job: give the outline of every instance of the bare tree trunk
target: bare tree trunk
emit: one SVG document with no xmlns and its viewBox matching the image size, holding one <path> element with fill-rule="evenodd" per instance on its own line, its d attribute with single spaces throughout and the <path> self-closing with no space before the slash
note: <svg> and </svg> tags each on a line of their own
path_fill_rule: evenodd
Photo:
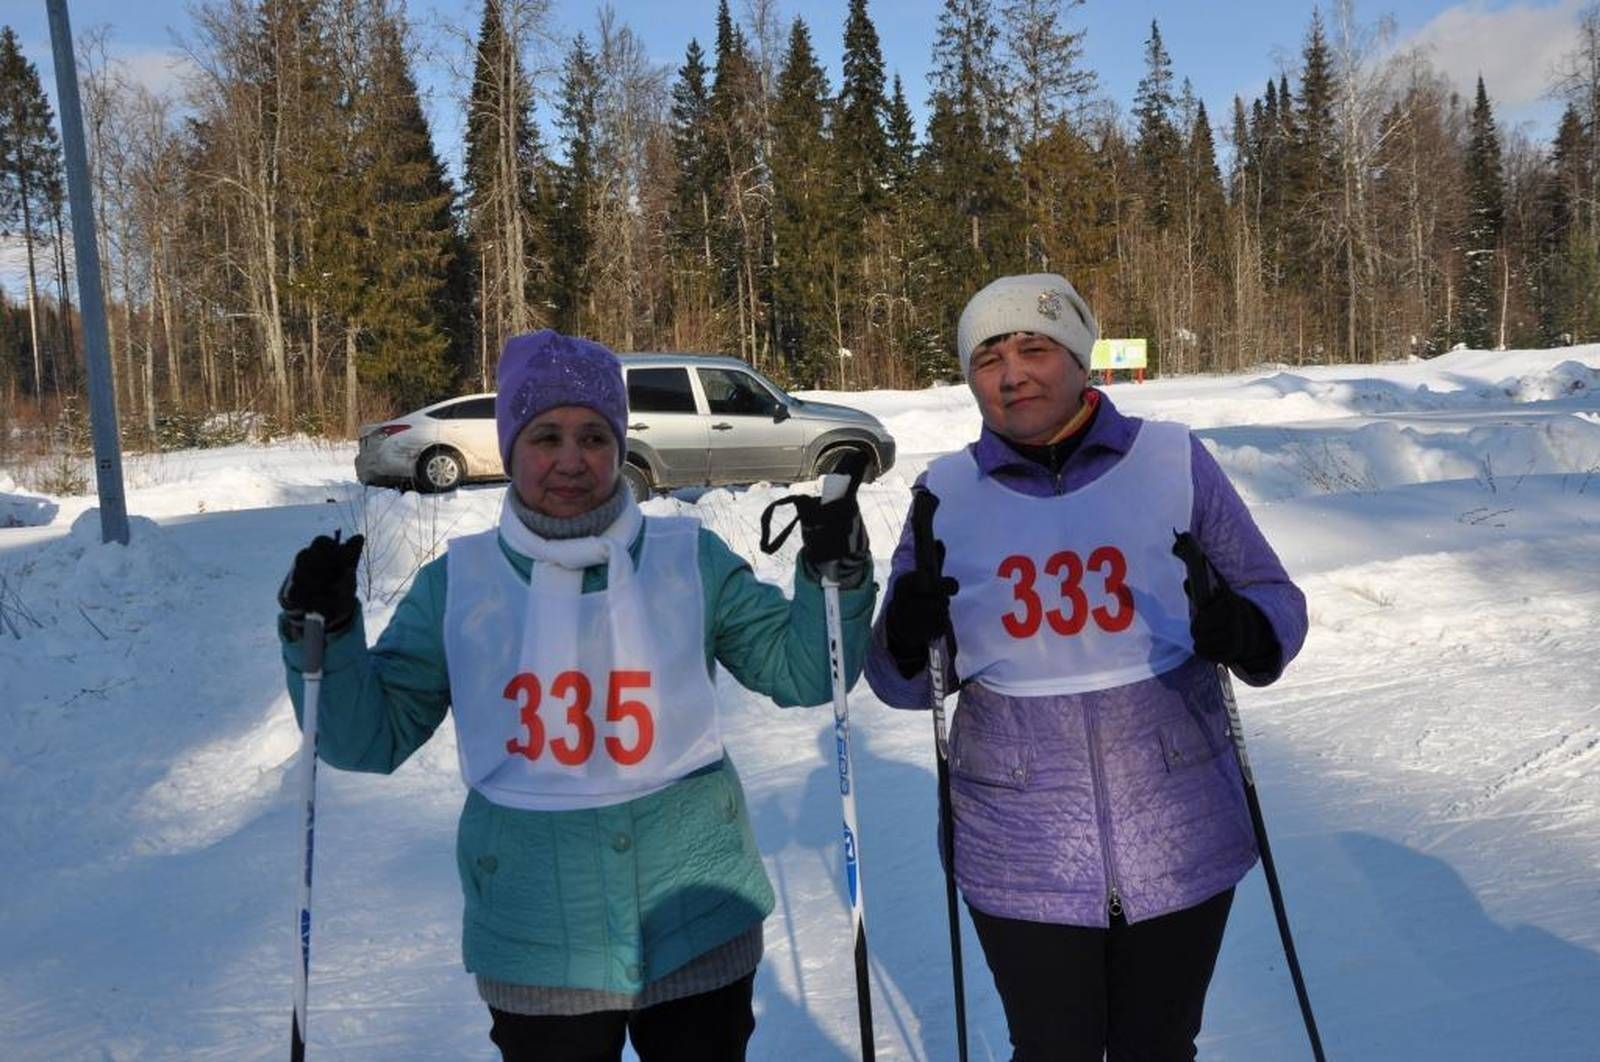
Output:
<svg viewBox="0 0 1600 1062">
<path fill-rule="evenodd" d="M 355 438 L 359 426 L 357 360 L 357 329 L 353 324 L 347 323 L 345 338 L 344 411 L 344 430 L 347 438 Z"/>
<path fill-rule="evenodd" d="M 150 276 L 152 295 L 147 306 L 147 326 L 145 340 L 145 356 L 143 370 L 146 428 L 152 444 L 156 442 L 157 426 L 154 375 L 155 351 L 155 339 L 157 331 L 156 309 L 156 301 L 153 294 L 156 281 L 152 264 L 150 271 Z"/>
<path fill-rule="evenodd" d="M 179 327 L 177 321 L 170 277 L 159 280 L 159 298 L 167 349 L 167 358 L 169 377 L 169 393 L 175 408 L 180 408 L 182 404 L 181 357 Z M 162 255 L 164 260 L 168 258 L 163 240 Z"/>
<path fill-rule="evenodd" d="M 38 321 L 37 286 L 34 253 L 34 244 L 31 220 L 30 192 L 25 168 L 19 168 L 20 184 L 20 199 L 23 220 L 22 227 L 27 267 L 27 291 L 31 345 L 36 401 L 43 398 L 42 367 Z"/>
<path fill-rule="evenodd" d="M 1502 263 L 1503 278 L 1497 350 L 1505 350 L 1507 345 L 1507 323 L 1509 304 L 1509 287 L 1510 261 L 1509 248 L 1501 246 L 1500 255 Z"/>
<path fill-rule="evenodd" d="M 139 375 L 136 370 L 133 331 L 133 290 L 131 259 L 125 252 L 122 257 L 122 357 L 127 390 L 126 403 L 130 418 L 138 408 L 139 400 L 137 386 Z"/>
<path fill-rule="evenodd" d="M 78 363 L 73 336 L 70 292 L 67 275 L 66 256 L 61 207 L 58 203 L 53 212 L 53 223 L 55 235 L 55 257 L 57 277 L 60 346 L 57 381 L 59 386 L 59 358 L 65 358 L 68 365 L 72 366 L 74 378 L 79 378 Z"/>
<path fill-rule="evenodd" d="M 312 299 L 309 306 L 310 332 L 310 345 L 307 358 L 307 369 L 312 404 L 320 419 L 325 409 L 322 364 L 320 357 L 320 308 L 316 299 Z"/>
</svg>

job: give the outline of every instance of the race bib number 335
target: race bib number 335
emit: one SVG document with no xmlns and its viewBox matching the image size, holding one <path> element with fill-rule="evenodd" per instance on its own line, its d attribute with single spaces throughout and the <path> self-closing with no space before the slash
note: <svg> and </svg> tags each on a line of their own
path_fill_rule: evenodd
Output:
<svg viewBox="0 0 1600 1062">
<path fill-rule="evenodd" d="M 595 752 L 598 736 L 596 721 L 591 714 L 594 687 L 588 675 L 578 670 L 560 672 L 549 684 L 549 697 L 562 701 L 565 711 L 563 732 L 547 740 L 546 720 L 540 715 L 544 691 L 539 677 L 531 672 L 519 672 L 507 683 L 502 696 L 517 705 L 524 737 L 507 739 L 506 751 L 536 762 L 547 752 L 564 767 L 585 764 Z M 635 691 L 642 693 L 652 689 L 652 673 L 640 670 L 617 670 L 609 673 L 604 718 L 610 730 L 601 743 L 608 757 L 621 766 L 633 766 L 646 759 L 654 742 L 655 724 L 650 704 L 629 695 Z"/>
</svg>

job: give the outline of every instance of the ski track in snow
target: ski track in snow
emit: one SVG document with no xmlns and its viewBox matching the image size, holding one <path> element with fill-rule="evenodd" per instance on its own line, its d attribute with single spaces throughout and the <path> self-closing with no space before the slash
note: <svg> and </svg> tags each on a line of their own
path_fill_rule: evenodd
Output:
<svg viewBox="0 0 1600 1062">
<path fill-rule="evenodd" d="M 1238 487 L 1307 594 L 1313 624 L 1301 656 L 1276 686 L 1238 691 L 1301 959 L 1330 1057 L 1360 1059 L 1600 1059 L 1600 573 L 1600 346 L 1536 352 L 1459 352 L 1426 363 L 1265 370 L 1111 387 L 1125 411 L 1192 423 Z M 334 526 L 369 536 L 362 581 L 369 638 L 381 630 L 411 574 L 451 536 L 492 525 L 503 487 L 473 487 L 441 498 L 362 490 L 350 481 L 351 447 L 301 443 L 127 459 L 132 545 L 100 546 L 92 499 L 32 496 L 0 473 L 0 845 L 10 873 L 0 906 L 0 1039 L 6 1059 L 279 1058 L 287 1031 L 298 832 L 291 771 L 297 743 L 272 627 L 276 586 L 296 547 Z M 462 795 L 450 722 L 391 778 L 320 771 L 309 1044 L 318 1058 L 493 1058 L 485 1013 L 461 967 L 452 834 Z M 829 710 L 780 710 L 721 676 L 722 719 L 777 897 L 758 981 L 753 1059 L 847 1059 L 856 1056 L 855 1005 Z M 934 780 L 928 715 L 886 709 L 862 683 L 852 694 L 852 726 L 879 1058 L 941 1060 L 955 1057 L 943 886 L 933 849 Z M 1275 1059 L 1308 1055 L 1260 872 L 1241 885 L 1208 1005 L 1202 1058 Z M 899 465 L 860 495 L 882 583 L 917 473 L 980 423 L 965 388 L 818 395 L 875 411 L 899 440 Z M 797 543 L 771 558 L 758 554 L 760 510 L 789 486 L 688 491 L 649 503 L 649 512 L 695 514 L 748 558 L 760 576 L 788 585 Z M 1003 1016 L 969 924 L 963 932 L 974 1059 L 1009 1058 Z"/>
</svg>

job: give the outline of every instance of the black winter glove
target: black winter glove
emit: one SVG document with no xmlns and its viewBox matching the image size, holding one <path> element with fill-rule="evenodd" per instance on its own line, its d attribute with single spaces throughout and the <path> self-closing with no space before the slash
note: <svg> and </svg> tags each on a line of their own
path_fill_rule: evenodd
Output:
<svg viewBox="0 0 1600 1062">
<path fill-rule="evenodd" d="M 770 504 L 762 515 L 762 549 L 769 554 L 778 550 L 798 523 L 802 540 L 800 559 L 808 574 L 820 579 L 830 579 L 844 589 L 852 589 L 861 585 L 870 574 L 871 560 L 869 545 L 856 496 L 865 461 L 853 454 L 839 465 L 839 471 L 850 476 L 850 484 L 842 496 L 827 502 L 810 495 L 790 495 Z M 783 505 L 793 505 L 797 516 L 774 537 L 771 533 L 771 517 Z"/>
<path fill-rule="evenodd" d="M 1184 589 L 1191 602 L 1191 635 L 1196 656 L 1244 672 L 1263 672 L 1275 669 L 1281 652 L 1281 647 L 1267 617 L 1256 605 L 1232 590 L 1216 571 L 1191 532 L 1175 533 L 1174 555 L 1184 562 L 1189 575 L 1184 581 Z"/>
<path fill-rule="evenodd" d="M 280 606 L 288 616 L 293 634 L 298 638 L 306 612 L 319 612 L 326 621 L 325 630 L 330 634 L 343 630 L 350 624 L 358 607 L 357 592 L 357 568 L 365 537 L 358 534 L 341 543 L 337 531 L 333 537 L 320 535 L 297 553 L 290 571 L 281 585 L 278 597 Z"/>
<path fill-rule="evenodd" d="M 886 645 L 902 676 L 909 679 L 926 668 L 929 644 L 950 630 L 950 600 L 959 590 L 959 583 L 952 577 L 940 575 L 914 567 L 895 578 L 885 613 Z M 945 551 L 943 543 L 934 541 L 937 562 L 936 570 L 941 572 Z"/>
<path fill-rule="evenodd" d="M 1208 660 L 1248 672 L 1271 671 L 1279 653 L 1279 644 L 1267 618 L 1256 605 L 1224 585 L 1204 604 L 1195 611 L 1191 620 L 1191 632 L 1196 655 Z"/>
<path fill-rule="evenodd" d="M 849 561 L 862 561 L 868 559 L 868 542 L 855 493 L 851 492 L 834 501 L 822 503 L 816 499 L 806 498 L 797 503 L 802 539 L 802 558 L 819 571 L 826 572 L 829 565 Z"/>
</svg>

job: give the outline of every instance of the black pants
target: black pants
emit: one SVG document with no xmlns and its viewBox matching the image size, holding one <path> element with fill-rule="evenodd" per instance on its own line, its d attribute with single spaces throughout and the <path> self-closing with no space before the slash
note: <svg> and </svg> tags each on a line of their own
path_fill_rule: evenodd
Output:
<svg viewBox="0 0 1600 1062">
<path fill-rule="evenodd" d="M 1233 896 L 1232 888 L 1194 907 L 1131 925 L 1117 917 L 1109 929 L 1046 924 L 990 916 L 968 907 L 1004 1007 L 1014 1052 L 1012 1062 L 1171 1062 L 1194 1059 L 1206 991 L 1211 980 Z"/>
<path fill-rule="evenodd" d="M 570 1017 L 525 1016 L 489 1008 L 494 1022 L 490 1034 L 506 1062 L 617 1062 L 629 1035 L 641 1062 L 742 1062 L 755 1024 L 752 1007 L 754 973 L 720 989 L 633 1011 L 605 1011 Z"/>
</svg>

